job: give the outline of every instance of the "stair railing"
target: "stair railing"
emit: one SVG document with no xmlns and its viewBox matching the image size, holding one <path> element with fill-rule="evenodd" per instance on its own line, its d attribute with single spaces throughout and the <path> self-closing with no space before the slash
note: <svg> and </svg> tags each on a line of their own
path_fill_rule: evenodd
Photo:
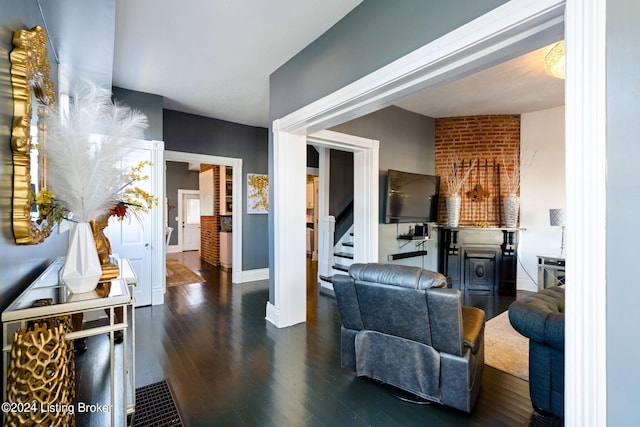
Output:
<svg viewBox="0 0 640 427">
<path fill-rule="evenodd" d="M 332 276 L 332 267 L 334 263 L 334 252 L 335 226 L 336 220 L 334 216 L 327 216 L 319 219 L 318 252 L 318 274 L 327 277 Z"/>
</svg>

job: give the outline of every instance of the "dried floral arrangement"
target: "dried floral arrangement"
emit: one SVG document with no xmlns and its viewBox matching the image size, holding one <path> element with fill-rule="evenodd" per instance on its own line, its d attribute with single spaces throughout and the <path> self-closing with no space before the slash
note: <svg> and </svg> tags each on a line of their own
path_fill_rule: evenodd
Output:
<svg viewBox="0 0 640 427">
<path fill-rule="evenodd" d="M 78 222 L 88 222 L 103 215 L 107 212 L 121 218 L 132 212 L 146 212 L 157 203 L 157 198 L 138 188 L 131 186 L 133 182 L 149 178 L 141 173 L 150 162 L 142 162 L 130 170 L 119 167 L 121 160 L 131 152 L 131 141 L 142 138 L 147 127 L 146 115 L 111 101 L 111 92 L 88 81 L 82 81 L 71 90 L 68 110 L 58 107 L 49 111 L 47 118 L 47 137 L 40 147 L 46 156 L 48 188 L 40 193 L 36 202 L 42 211 L 58 221 L 63 217 Z"/>
<path fill-rule="evenodd" d="M 469 164 L 466 168 L 464 165 L 465 161 L 461 161 L 457 153 L 449 154 L 450 169 L 444 171 L 442 175 L 449 195 L 459 195 L 460 192 L 463 186 L 468 179 L 476 163 L 476 159 L 469 160 Z"/>
</svg>

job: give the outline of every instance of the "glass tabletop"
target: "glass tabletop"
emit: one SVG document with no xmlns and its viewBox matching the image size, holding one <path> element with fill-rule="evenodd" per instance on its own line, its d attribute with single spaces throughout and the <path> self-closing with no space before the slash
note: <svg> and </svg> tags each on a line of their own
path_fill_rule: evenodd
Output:
<svg viewBox="0 0 640 427">
<path fill-rule="evenodd" d="M 58 258 L 30 285 L 20 295 L 2 314 L 2 321 L 16 320 L 47 316 L 126 304 L 132 300 L 126 281 L 120 278 L 100 283 L 95 290 L 84 293 L 71 293 L 60 279 L 60 273 L 64 263 L 64 258 Z"/>
</svg>

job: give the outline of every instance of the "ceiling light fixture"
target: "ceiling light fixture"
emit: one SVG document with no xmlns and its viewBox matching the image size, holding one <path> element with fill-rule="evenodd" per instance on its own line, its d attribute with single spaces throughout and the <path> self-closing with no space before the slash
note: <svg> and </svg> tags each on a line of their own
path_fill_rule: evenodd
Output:
<svg viewBox="0 0 640 427">
<path fill-rule="evenodd" d="M 557 78 L 564 79 L 565 77 L 565 43 L 563 39 L 553 45 L 547 53 L 544 59 L 545 71 L 550 75 Z"/>
</svg>

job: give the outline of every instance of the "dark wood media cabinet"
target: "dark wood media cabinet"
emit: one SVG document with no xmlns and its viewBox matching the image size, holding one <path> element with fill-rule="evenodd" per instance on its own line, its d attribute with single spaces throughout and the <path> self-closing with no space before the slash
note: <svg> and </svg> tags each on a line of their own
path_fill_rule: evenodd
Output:
<svg viewBox="0 0 640 427">
<path fill-rule="evenodd" d="M 465 294 L 510 296 L 516 296 L 517 248 L 519 236 L 519 229 L 511 228 L 488 228 L 466 227 L 453 228 L 439 226 L 438 231 L 438 271 L 446 276 L 450 287 L 458 289 Z"/>
</svg>

